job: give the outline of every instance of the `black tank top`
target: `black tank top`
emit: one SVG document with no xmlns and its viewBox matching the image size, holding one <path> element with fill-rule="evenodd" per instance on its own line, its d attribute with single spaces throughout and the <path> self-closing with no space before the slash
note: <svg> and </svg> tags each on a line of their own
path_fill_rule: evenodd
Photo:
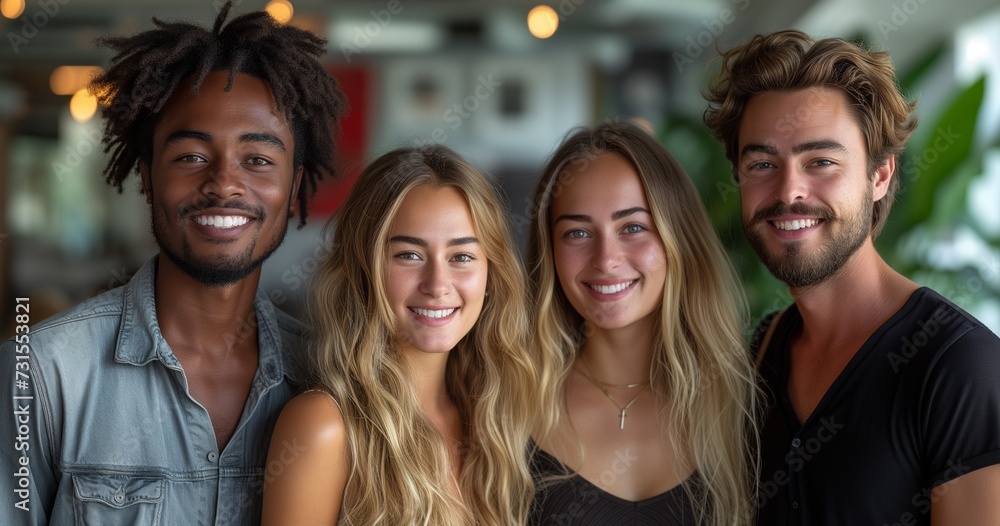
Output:
<svg viewBox="0 0 1000 526">
<path fill-rule="evenodd" d="M 653 526 L 687 526 L 696 524 L 696 517 L 688 489 L 694 489 L 696 485 L 693 475 L 679 485 L 659 495 L 638 501 L 629 501 L 610 494 L 570 470 L 557 459 L 541 449 L 536 449 L 531 461 L 532 474 L 538 486 L 528 524 L 532 526 Z M 552 481 L 547 478 L 565 476 Z"/>
</svg>

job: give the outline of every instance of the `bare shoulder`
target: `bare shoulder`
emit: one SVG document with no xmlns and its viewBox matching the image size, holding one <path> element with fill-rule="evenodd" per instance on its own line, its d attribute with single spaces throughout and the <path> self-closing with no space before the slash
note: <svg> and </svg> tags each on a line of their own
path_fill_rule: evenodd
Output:
<svg viewBox="0 0 1000 526">
<path fill-rule="evenodd" d="M 272 436 L 268 457 L 263 504 L 262 525 L 266 526 L 290 524 L 335 524 L 339 514 L 341 500 L 350 470 L 350 461 L 347 446 L 346 430 L 342 413 L 333 398 L 321 391 L 310 391 L 299 395 L 288 402 L 280 414 Z"/>
<path fill-rule="evenodd" d="M 274 436 L 285 435 L 284 438 L 296 438 L 309 444 L 314 444 L 320 447 L 324 445 L 332 446 L 338 444 L 343 446 L 346 432 L 342 412 L 334 399 L 324 391 L 312 390 L 298 395 L 289 401 L 281 412 L 275 428 Z"/>
</svg>

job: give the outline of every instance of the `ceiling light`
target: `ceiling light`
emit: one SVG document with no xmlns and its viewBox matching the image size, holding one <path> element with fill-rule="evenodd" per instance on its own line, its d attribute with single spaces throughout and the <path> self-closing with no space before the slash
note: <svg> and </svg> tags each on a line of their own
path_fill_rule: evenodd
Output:
<svg viewBox="0 0 1000 526">
<path fill-rule="evenodd" d="M 529 12 L 527 19 L 528 28 L 532 35 L 540 39 L 546 39 L 552 36 L 556 32 L 559 23 L 559 19 L 558 15 L 554 9 L 546 5 L 538 5 Z"/>
<path fill-rule="evenodd" d="M 292 4 L 287 0 L 271 0 L 265 7 L 265 11 L 269 13 L 275 20 L 281 24 L 286 24 L 291 20 L 294 10 Z"/>
<path fill-rule="evenodd" d="M 75 121 L 82 123 L 88 121 L 95 115 L 98 103 L 97 100 L 85 87 L 76 92 L 70 101 L 70 112 Z"/>
</svg>

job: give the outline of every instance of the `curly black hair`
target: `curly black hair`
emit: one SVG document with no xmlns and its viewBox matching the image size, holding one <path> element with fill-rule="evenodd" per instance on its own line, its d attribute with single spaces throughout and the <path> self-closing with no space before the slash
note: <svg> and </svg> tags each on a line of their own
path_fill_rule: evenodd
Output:
<svg viewBox="0 0 1000 526">
<path fill-rule="evenodd" d="M 233 4 L 231 0 L 222 6 L 211 30 L 185 22 L 166 22 L 153 18 L 156 28 L 126 37 L 107 37 L 98 39 L 98 44 L 116 51 L 108 70 L 93 79 L 89 90 L 97 95 L 106 122 L 103 138 L 105 154 L 111 152 L 111 158 L 104 172 L 107 182 L 122 192 L 124 179 L 141 163 L 151 163 L 153 131 L 161 110 L 181 82 L 194 74 L 192 91 L 196 93 L 205 77 L 213 71 L 228 70 L 229 76 L 226 91 L 230 90 L 237 72 L 260 78 L 271 89 L 279 110 L 284 112 L 293 129 L 295 144 L 293 159 L 295 168 L 304 167 L 304 180 L 298 192 L 300 226 L 305 224 L 308 197 L 314 193 L 321 177 L 334 175 L 334 133 L 348 104 L 336 81 L 317 60 L 325 53 L 326 40 L 308 31 L 278 23 L 265 11 L 256 11 L 239 16 L 224 24 Z"/>
</svg>

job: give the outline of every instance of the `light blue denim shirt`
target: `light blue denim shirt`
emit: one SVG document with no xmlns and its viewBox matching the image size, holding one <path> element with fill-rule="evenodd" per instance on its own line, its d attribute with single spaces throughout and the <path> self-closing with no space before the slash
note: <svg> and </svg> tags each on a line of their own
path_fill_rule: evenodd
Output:
<svg viewBox="0 0 1000 526">
<path fill-rule="evenodd" d="M 95 297 L 30 329 L 27 349 L 8 339 L 0 348 L 0 499 L 0 525 L 243 525 L 259 524 L 266 458 L 273 426 L 282 407 L 295 393 L 291 378 L 292 364 L 303 349 L 304 326 L 276 309 L 263 291 L 258 289 L 255 300 L 256 322 L 233 332 L 235 338 L 250 336 L 256 327 L 259 346 L 259 363 L 238 427 L 223 451 L 217 450 L 215 433 L 207 411 L 189 394 L 184 370 L 160 332 L 154 307 L 155 256 L 125 285 Z M 281 458 L 293 461 L 299 446 L 287 444 Z M 275 465 L 267 473 L 278 474 L 283 466 Z M 30 370 L 16 364 L 27 360 Z"/>
</svg>

